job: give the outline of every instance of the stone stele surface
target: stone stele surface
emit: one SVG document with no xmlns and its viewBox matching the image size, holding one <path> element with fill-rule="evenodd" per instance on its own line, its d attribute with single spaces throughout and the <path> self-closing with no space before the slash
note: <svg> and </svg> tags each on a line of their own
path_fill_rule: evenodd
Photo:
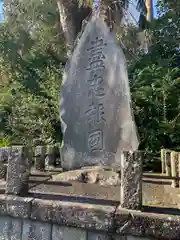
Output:
<svg viewBox="0 0 180 240">
<path fill-rule="evenodd" d="M 115 39 L 104 22 L 100 19 L 92 18 L 88 23 L 79 41 L 65 70 L 63 83 L 61 87 L 61 99 L 60 110 L 61 120 L 64 138 L 64 142 L 61 153 L 62 161 L 62 168 L 70 170 L 84 166 L 93 165 L 120 166 L 120 153 L 124 150 L 130 150 L 135 151 L 138 147 L 138 143 L 135 126 L 132 115 L 129 85 L 126 63 L 123 52 L 117 44 Z"/>
</svg>

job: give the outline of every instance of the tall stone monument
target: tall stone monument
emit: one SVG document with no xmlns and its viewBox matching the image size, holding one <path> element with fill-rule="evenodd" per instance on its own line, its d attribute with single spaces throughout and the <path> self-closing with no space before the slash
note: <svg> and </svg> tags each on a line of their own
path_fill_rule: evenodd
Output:
<svg viewBox="0 0 180 240">
<path fill-rule="evenodd" d="M 78 43 L 75 48 L 72 56 L 66 67 L 64 74 L 64 78 L 61 90 L 61 99 L 60 110 L 64 139 L 61 155 L 62 159 L 62 167 L 67 170 L 93 165 L 101 165 L 113 167 L 120 167 L 120 161 L 122 150 L 136 150 L 138 147 L 138 140 L 131 107 L 131 99 L 125 58 L 121 49 L 117 44 L 115 39 L 102 19 L 93 16 L 86 26 L 84 31 Z"/>
</svg>

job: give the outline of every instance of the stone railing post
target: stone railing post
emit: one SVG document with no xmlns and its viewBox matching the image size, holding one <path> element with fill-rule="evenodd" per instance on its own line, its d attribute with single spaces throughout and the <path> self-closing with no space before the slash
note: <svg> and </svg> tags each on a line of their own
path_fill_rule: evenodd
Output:
<svg viewBox="0 0 180 240">
<path fill-rule="evenodd" d="M 47 146 L 47 150 L 46 165 L 48 167 L 52 167 L 53 166 L 54 168 L 55 164 L 55 160 L 56 162 L 55 155 L 55 149 L 54 145 L 49 145 Z"/>
<path fill-rule="evenodd" d="M 56 159 L 56 164 L 57 162 L 60 167 L 61 163 L 61 143 L 56 143 L 55 145 Z"/>
<path fill-rule="evenodd" d="M 8 161 L 7 174 L 6 185 L 6 189 L 5 193 L 8 194 L 23 196 L 27 195 L 29 188 L 28 189 L 28 184 L 31 166 L 31 162 L 29 154 L 30 154 L 30 148 L 23 146 L 12 146 L 10 155 Z"/>
<path fill-rule="evenodd" d="M 161 149 L 161 168 L 162 172 L 161 170 L 162 174 L 166 172 L 165 165 L 165 149 Z"/>
<path fill-rule="evenodd" d="M 171 151 L 169 150 L 165 150 L 165 162 L 166 176 L 171 176 Z"/>
<path fill-rule="evenodd" d="M 39 146 L 35 147 L 35 169 L 40 171 L 44 171 L 45 169 L 45 161 L 46 151 L 46 147 L 44 146 Z"/>
<path fill-rule="evenodd" d="M 178 152 L 178 175 L 180 178 L 180 152 Z M 180 179 L 179 181 L 179 188 L 180 186 Z"/>
<path fill-rule="evenodd" d="M 141 210 L 142 206 L 142 167 L 143 153 L 139 151 L 132 152 L 128 151 L 124 151 L 121 157 L 121 197 L 120 195 L 121 201 L 121 207 L 123 208 L 137 210 Z"/>
<path fill-rule="evenodd" d="M 178 161 L 179 153 L 177 152 L 172 151 L 171 154 L 171 173 L 172 177 L 179 177 L 179 169 L 177 168 L 179 168 L 178 164 L 179 165 Z M 179 180 L 175 179 L 173 179 L 172 182 L 172 187 L 176 188 L 179 187 Z"/>
<path fill-rule="evenodd" d="M 11 147 L 2 147 L 4 148 L 0 148 L 0 179 L 2 179 L 6 180 L 7 168 L 8 159 L 11 151 Z"/>
</svg>

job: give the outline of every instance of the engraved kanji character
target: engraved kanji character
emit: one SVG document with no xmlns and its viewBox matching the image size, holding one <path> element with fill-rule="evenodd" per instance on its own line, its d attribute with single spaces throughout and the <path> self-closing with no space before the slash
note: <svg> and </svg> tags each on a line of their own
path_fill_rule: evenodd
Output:
<svg viewBox="0 0 180 240">
<path fill-rule="evenodd" d="M 90 151 L 91 152 L 98 151 L 103 149 L 103 135 L 102 130 L 95 130 L 95 131 L 89 134 L 88 137 L 88 148 Z"/>
<path fill-rule="evenodd" d="M 103 86 L 103 79 L 102 77 L 97 75 L 98 74 L 93 74 L 95 75 L 91 78 L 93 79 L 88 80 L 89 84 L 89 91 L 88 96 L 91 97 L 94 95 L 98 97 L 103 97 L 105 94 L 105 90 Z"/>
<path fill-rule="evenodd" d="M 97 111 L 96 107 L 94 103 L 92 103 L 90 104 L 88 110 L 84 113 L 87 115 L 88 119 L 88 123 L 95 124 L 96 120 L 96 111 Z"/>
<path fill-rule="evenodd" d="M 98 104 L 97 111 L 97 122 L 101 122 L 101 121 L 105 122 L 106 121 L 104 116 L 105 112 L 104 111 L 104 107 L 103 103 L 99 103 L 101 104 Z"/>
</svg>

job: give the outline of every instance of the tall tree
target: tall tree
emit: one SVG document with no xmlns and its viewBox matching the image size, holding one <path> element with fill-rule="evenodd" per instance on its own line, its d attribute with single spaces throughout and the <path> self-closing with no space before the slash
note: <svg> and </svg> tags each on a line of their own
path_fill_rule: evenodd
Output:
<svg viewBox="0 0 180 240">
<path fill-rule="evenodd" d="M 146 6 L 147 12 L 146 17 L 147 21 L 151 22 L 152 21 L 154 17 L 153 4 L 153 0 L 146 0 Z"/>
<path fill-rule="evenodd" d="M 71 1 L 63 0 L 57 0 L 58 7 L 60 16 L 60 20 L 61 24 L 66 40 L 67 45 L 67 49 L 71 51 L 73 48 L 73 44 L 77 36 L 77 35 L 81 28 L 83 20 L 84 20 L 89 17 L 92 12 L 92 2 L 94 1 L 84 0 L 75 0 Z M 114 24 L 120 24 L 121 21 L 123 17 L 123 13 L 124 13 L 123 9 L 127 9 L 129 5 L 129 1 L 127 0 L 118 1 L 110 0 L 102 0 L 98 1 L 101 6 L 100 9 L 100 13 L 105 20 L 109 27 L 113 28 Z M 144 0 L 136 0 L 137 4 L 137 8 L 141 13 L 141 15 L 146 13 L 146 8 Z"/>
<path fill-rule="evenodd" d="M 81 30 L 83 22 L 86 19 L 91 15 L 92 11 L 92 6 L 93 0 L 56 0 L 59 13 L 59 18 L 60 22 L 59 31 L 60 33 L 62 31 L 65 38 L 67 52 L 70 54 L 73 48 L 75 39 L 76 39 L 77 35 Z M 32 0 L 28 1 L 16 0 L 11 1 L 7 0 L 4 0 L 5 12 L 6 15 L 13 19 L 12 23 L 13 22 L 17 21 L 18 15 L 23 15 L 23 12 L 34 11 L 34 18 L 43 18 L 42 13 L 38 13 L 39 9 L 45 6 L 48 6 L 50 14 L 55 14 L 50 10 L 52 10 L 50 6 L 54 6 L 54 1 L 50 0 L 44 1 L 46 0 L 38 1 Z M 100 10 L 101 14 L 104 18 L 110 28 L 113 28 L 114 24 L 119 25 L 123 17 L 124 9 L 127 9 L 129 5 L 129 0 L 116 1 L 112 0 L 101 0 L 101 6 Z M 137 4 L 137 8 L 141 13 L 141 15 L 146 13 L 145 0 L 136 0 Z M 31 29 L 33 25 L 30 19 L 28 19 L 27 23 L 29 26 L 31 22 Z M 28 29 L 27 24 L 26 27 Z"/>
</svg>

